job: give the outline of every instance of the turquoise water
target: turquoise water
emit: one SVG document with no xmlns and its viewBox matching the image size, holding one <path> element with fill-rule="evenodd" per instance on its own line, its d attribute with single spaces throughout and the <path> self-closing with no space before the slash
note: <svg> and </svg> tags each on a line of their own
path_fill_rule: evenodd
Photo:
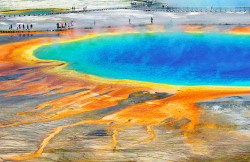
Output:
<svg viewBox="0 0 250 162">
<path fill-rule="evenodd" d="M 53 10 L 30 10 L 32 11 L 27 11 L 15 13 L 14 12 L 12 13 L 4 13 L 4 15 L 24 15 L 39 14 L 47 14 L 52 12 L 53 11 L 53 13 L 58 13 L 62 11 Z"/>
<path fill-rule="evenodd" d="M 217 34 L 197 34 L 175 33 L 159 33 L 157 34 L 131 34 L 111 36 L 103 36 L 91 39 L 61 44 L 55 44 L 41 47 L 34 52 L 35 56 L 41 59 L 52 60 L 58 60 L 65 61 L 69 63 L 68 69 L 76 70 L 81 72 L 109 78 L 124 79 L 129 79 L 143 81 L 181 85 L 227 85 L 250 86 L 250 37 L 241 35 Z"/>
</svg>

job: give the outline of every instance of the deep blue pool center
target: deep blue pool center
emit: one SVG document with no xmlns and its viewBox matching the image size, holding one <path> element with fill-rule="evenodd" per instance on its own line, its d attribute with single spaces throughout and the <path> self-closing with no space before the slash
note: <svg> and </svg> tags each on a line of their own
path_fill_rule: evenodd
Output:
<svg viewBox="0 0 250 162">
<path fill-rule="evenodd" d="M 151 82 L 181 85 L 215 85 L 250 86 L 250 35 L 214 34 L 210 34 L 166 33 L 147 33 L 145 34 L 132 34 L 108 35 L 98 36 L 94 38 L 78 41 L 66 43 L 58 43 L 38 48 L 34 53 L 36 57 L 41 59 L 65 61 L 69 63 L 68 69 L 76 70 L 80 72 L 108 78 L 121 79 L 128 79 Z"/>
</svg>

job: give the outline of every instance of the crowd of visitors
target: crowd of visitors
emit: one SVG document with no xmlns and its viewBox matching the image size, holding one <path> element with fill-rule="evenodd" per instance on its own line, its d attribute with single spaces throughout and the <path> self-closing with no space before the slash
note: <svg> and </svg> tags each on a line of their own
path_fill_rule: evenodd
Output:
<svg viewBox="0 0 250 162">
<path fill-rule="evenodd" d="M 11 24 L 9 26 L 9 30 L 18 30 L 16 31 L 20 30 L 22 31 L 27 30 L 29 31 L 33 29 L 33 24 L 25 24 L 19 23 L 14 26 L 13 24 Z M 61 23 L 63 22 L 59 23 L 60 22 L 56 23 L 57 30 L 66 29 L 72 29 L 73 25 L 74 27 L 74 23 L 72 20 L 71 22 L 67 22 Z M 150 19 L 150 23 L 153 24 L 154 22 L 154 20 L 152 16 Z M 130 26 L 132 24 L 131 21 L 130 17 L 128 20 Z M 94 19 L 93 24 L 95 26 L 96 26 L 96 22 Z"/>
<path fill-rule="evenodd" d="M 27 30 L 29 31 L 33 29 L 34 28 L 33 24 L 26 24 L 22 23 L 18 23 L 14 25 L 12 24 L 9 25 L 9 30 L 14 31 L 20 31 L 18 30 L 22 31 Z M 69 29 L 73 27 L 74 26 L 74 22 L 72 20 L 71 22 L 59 23 L 56 24 L 58 30 L 59 29 Z M 94 23 L 95 25 L 95 22 Z"/>
<path fill-rule="evenodd" d="M 12 24 L 10 25 L 9 26 L 9 30 L 16 30 L 14 29 L 19 30 L 29 30 L 33 29 L 33 24 L 25 24 L 27 25 L 23 24 L 16 24 L 14 28 L 14 25 Z"/>
<path fill-rule="evenodd" d="M 71 28 L 74 24 L 73 25 L 73 21 L 72 21 L 68 23 L 67 22 L 63 23 L 57 23 L 56 25 L 58 30 L 59 29 L 63 29 L 61 28 L 67 29 Z"/>
</svg>

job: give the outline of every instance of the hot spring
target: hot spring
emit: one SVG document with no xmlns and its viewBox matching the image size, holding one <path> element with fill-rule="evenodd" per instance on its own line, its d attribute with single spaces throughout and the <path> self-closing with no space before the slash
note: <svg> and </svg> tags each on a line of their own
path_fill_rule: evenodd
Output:
<svg viewBox="0 0 250 162">
<path fill-rule="evenodd" d="M 58 13 L 63 11 L 58 10 L 60 11 L 51 9 L 45 10 L 38 10 L 40 9 L 36 10 L 32 10 L 32 9 L 30 10 L 25 10 L 27 11 L 23 10 L 25 11 L 10 12 L 4 13 L 4 12 L 1 14 L 6 15 L 25 15 L 40 14 L 48 14 L 53 12 L 54 13 Z"/>
<path fill-rule="evenodd" d="M 70 63 L 66 68 L 84 73 L 95 75 L 106 78 L 121 79 L 127 79 L 151 82 L 179 85 L 219 85 L 242 86 L 250 86 L 250 37 L 246 35 L 219 34 L 199 34 L 177 33 L 149 33 L 145 34 L 129 34 L 107 35 L 97 36 L 93 38 L 65 43 L 57 43 L 41 47 L 34 51 L 34 55 L 40 59 L 51 60 L 58 60 Z"/>
</svg>

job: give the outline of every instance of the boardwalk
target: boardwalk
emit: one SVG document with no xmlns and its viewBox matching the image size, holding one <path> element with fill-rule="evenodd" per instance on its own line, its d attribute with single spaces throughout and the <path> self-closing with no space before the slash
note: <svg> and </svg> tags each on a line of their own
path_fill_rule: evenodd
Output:
<svg viewBox="0 0 250 162">
<path fill-rule="evenodd" d="M 218 13 L 233 12 L 237 13 L 238 12 L 246 13 L 250 13 L 250 7 L 154 7 L 138 6 L 135 6 L 131 7 L 123 7 L 109 8 L 97 9 L 83 10 L 60 12 L 53 13 L 55 12 L 39 14 L 38 13 L 30 14 L 4 14 L 0 15 L 0 18 L 11 17 L 31 16 L 36 16 L 55 15 L 61 14 L 76 13 L 95 12 L 97 11 L 114 10 L 124 9 L 133 10 L 137 10 L 163 12 L 209 12 Z"/>
<path fill-rule="evenodd" d="M 39 14 L 41 13 L 27 14 L 4 14 L 0 15 L 0 18 L 9 17 L 15 17 L 30 16 L 39 16 L 54 15 L 63 14 L 74 13 L 78 13 L 93 12 L 99 11 L 112 10 L 127 9 L 132 9 L 129 7 L 117 7 L 115 8 L 109 8 L 97 9 L 83 10 L 69 11 L 55 12 L 47 13 Z"/>
<path fill-rule="evenodd" d="M 71 30 L 74 28 L 66 28 L 62 29 L 51 29 L 37 30 L 0 30 L 0 33 L 20 33 L 35 32 L 49 32 L 60 31 L 64 31 Z M 87 28 L 83 28 L 85 29 L 89 29 L 91 27 Z"/>
<path fill-rule="evenodd" d="M 241 12 L 250 13 L 250 7 L 163 7 L 159 8 L 155 8 L 143 9 L 146 11 L 155 11 L 172 12 L 211 12 L 218 13 L 233 12 L 238 13 L 236 12 Z"/>
<path fill-rule="evenodd" d="M 19 17 L 36 16 L 57 15 L 61 14 L 78 13 L 81 18 L 81 14 L 95 12 L 98 14 L 103 12 L 101 11 L 112 10 L 120 10 L 118 9 L 128 10 L 129 13 L 133 10 L 145 11 L 145 13 L 150 12 L 172 12 L 182 14 L 192 12 L 214 13 L 209 15 L 217 16 L 216 13 L 244 13 L 248 15 L 250 12 L 250 7 L 172 7 L 160 6 L 156 7 L 136 6 L 129 7 L 110 8 L 96 9 L 87 10 L 67 11 L 58 12 L 44 13 L 37 13 L 25 15 L 26 14 L 14 15 L 13 14 L 7 15 L 0 15 L 0 19 L 5 19 L 2 17 Z M 56 29 L 56 23 L 52 25 L 52 23 L 45 27 L 40 28 L 38 23 L 36 26 L 36 29 L 27 30 L 23 30 L 19 28 L 15 25 L 13 26 L 13 30 L 8 30 L 7 25 L 2 27 L 2 29 L 0 29 L 0 33 L 18 33 L 33 32 L 56 31 L 69 30 L 69 28 L 64 28 Z M 113 27 L 117 24 L 105 24 L 99 25 L 101 24 L 96 25 L 94 20 L 90 20 L 85 24 L 80 27 L 78 25 L 77 29 L 88 29 L 104 27 Z M 249 25 L 249 20 L 243 21 L 236 21 L 232 22 L 232 21 L 228 22 L 224 21 L 216 21 L 210 22 L 210 25 L 239 25 L 244 26 Z M 131 26 L 135 25 L 140 26 L 151 24 L 150 22 L 150 18 L 146 18 L 142 20 L 133 18 L 131 22 L 129 18 L 127 18 L 127 22 Z M 195 25 L 204 24 L 204 22 L 191 21 L 189 22 L 182 22 L 181 24 Z M 160 23 L 168 24 L 172 23 L 167 20 Z M 156 24 L 160 22 L 156 19 Z M 238 14 L 233 15 L 239 15 L 238 17 L 242 16 Z M 8 24 L 15 24 L 15 22 Z M 123 25 L 129 25 L 124 23 L 123 23 Z M 220 15 L 224 18 L 223 14 Z"/>
</svg>

